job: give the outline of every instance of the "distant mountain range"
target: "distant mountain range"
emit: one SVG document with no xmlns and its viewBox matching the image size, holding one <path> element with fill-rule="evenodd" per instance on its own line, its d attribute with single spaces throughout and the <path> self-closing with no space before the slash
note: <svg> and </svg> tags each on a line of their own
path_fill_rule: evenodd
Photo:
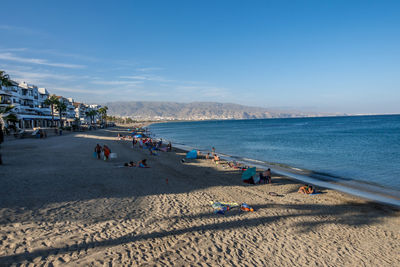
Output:
<svg viewBox="0 0 400 267">
<path fill-rule="evenodd" d="M 158 102 L 136 101 L 119 102 L 113 102 L 105 103 L 108 107 L 108 114 L 114 116 L 129 117 L 138 120 L 208 120 L 239 119 L 254 119 L 277 118 L 304 117 L 333 116 L 345 114 L 319 113 L 311 112 L 289 111 L 273 110 L 265 108 L 245 106 L 237 104 L 226 103 L 204 102 L 181 103 L 173 102 Z"/>
</svg>

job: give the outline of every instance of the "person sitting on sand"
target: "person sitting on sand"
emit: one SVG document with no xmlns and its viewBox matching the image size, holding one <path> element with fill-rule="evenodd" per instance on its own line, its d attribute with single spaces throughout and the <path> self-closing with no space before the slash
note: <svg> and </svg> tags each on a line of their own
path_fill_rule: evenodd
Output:
<svg viewBox="0 0 400 267">
<path fill-rule="evenodd" d="M 260 172 L 259 175 L 260 180 L 259 182 L 260 184 L 263 183 L 265 184 L 268 183 L 267 177 L 266 175 L 266 171 L 262 172 Z"/>
<path fill-rule="evenodd" d="M 313 194 L 314 192 L 314 188 L 312 186 L 306 185 L 301 187 L 300 187 L 298 191 L 299 193 L 308 194 Z"/>
<path fill-rule="evenodd" d="M 219 163 L 220 159 L 218 155 L 216 154 L 214 154 L 213 162 L 214 161 L 217 165 Z"/>
<path fill-rule="evenodd" d="M 144 159 L 138 162 L 138 166 L 141 168 L 150 168 L 147 164 L 147 159 Z"/>
<path fill-rule="evenodd" d="M 207 158 L 207 161 L 210 157 L 210 153 L 207 153 L 205 157 L 206 160 Z"/>
</svg>

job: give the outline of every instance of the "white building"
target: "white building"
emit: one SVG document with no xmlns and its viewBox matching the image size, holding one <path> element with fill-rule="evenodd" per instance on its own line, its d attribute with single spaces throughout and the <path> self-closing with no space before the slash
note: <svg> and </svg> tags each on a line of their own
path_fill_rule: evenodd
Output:
<svg viewBox="0 0 400 267">
<path fill-rule="evenodd" d="M 50 94 L 46 88 L 38 88 L 37 86 L 28 84 L 24 82 L 18 84 L 17 82 L 11 80 L 11 86 L 6 87 L 1 85 L 0 90 L 0 107 L 13 106 L 13 111 L 17 116 L 18 122 L 16 126 L 22 129 L 40 127 L 50 127 L 52 118 L 50 106 L 46 105 L 44 102 L 49 98 Z M 63 126 L 72 126 L 77 117 L 81 123 L 90 123 L 91 119 L 86 114 L 87 111 L 96 110 L 101 106 L 97 105 L 88 105 L 80 103 L 76 103 L 72 98 L 67 98 L 59 96 L 59 100 L 66 104 L 66 109 L 62 114 Z M 54 108 L 54 120 L 59 127 L 60 125 L 59 113 L 56 108 Z M 95 123 L 98 119 L 98 114 L 95 118 Z"/>
</svg>

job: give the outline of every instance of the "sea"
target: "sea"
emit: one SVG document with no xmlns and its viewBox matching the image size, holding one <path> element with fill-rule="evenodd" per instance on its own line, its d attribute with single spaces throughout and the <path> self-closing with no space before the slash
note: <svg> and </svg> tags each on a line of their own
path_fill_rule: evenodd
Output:
<svg viewBox="0 0 400 267">
<path fill-rule="evenodd" d="M 400 115 L 381 115 L 377 116 L 356 116 L 272 119 L 237 120 L 222 120 L 187 122 L 178 122 L 158 123 L 150 125 L 149 129 L 155 136 L 171 141 L 173 145 L 183 146 L 188 149 L 197 149 L 205 153 L 215 147 L 216 152 L 232 159 L 250 164 L 255 163 L 262 166 L 289 171 L 324 181 L 353 181 L 381 186 L 395 191 L 400 192 Z"/>
</svg>

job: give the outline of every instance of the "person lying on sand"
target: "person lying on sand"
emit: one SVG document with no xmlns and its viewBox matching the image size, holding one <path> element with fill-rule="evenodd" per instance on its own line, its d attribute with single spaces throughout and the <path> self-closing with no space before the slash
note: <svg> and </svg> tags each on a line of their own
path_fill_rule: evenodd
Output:
<svg viewBox="0 0 400 267">
<path fill-rule="evenodd" d="M 301 187 L 300 187 L 298 191 L 299 193 L 308 194 L 313 194 L 314 192 L 314 188 L 312 186 L 306 185 Z"/>
<path fill-rule="evenodd" d="M 138 166 L 141 168 L 150 168 L 147 164 L 147 159 L 144 159 L 138 162 Z"/>
<path fill-rule="evenodd" d="M 124 166 L 127 167 L 136 167 L 136 163 L 132 161 L 128 162 L 130 163 L 124 163 Z"/>
</svg>

